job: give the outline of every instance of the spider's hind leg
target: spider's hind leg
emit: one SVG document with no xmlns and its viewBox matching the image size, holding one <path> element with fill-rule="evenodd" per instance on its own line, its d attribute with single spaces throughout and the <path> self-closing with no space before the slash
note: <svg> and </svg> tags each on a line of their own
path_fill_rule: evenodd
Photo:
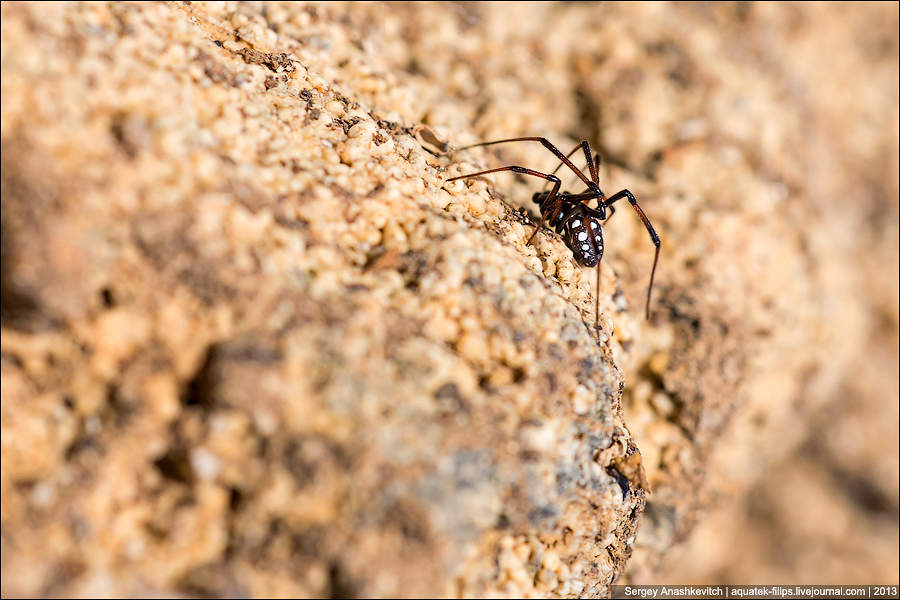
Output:
<svg viewBox="0 0 900 600">
<path fill-rule="evenodd" d="M 649 219 L 641 208 L 633 195 L 628 189 L 624 189 L 609 197 L 604 203 L 606 207 L 612 210 L 612 204 L 618 200 L 626 197 L 634 209 L 645 226 L 655 247 L 655 254 L 648 289 L 645 310 L 645 316 L 649 321 L 649 308 L 653 284 L 660 251 L 660 240 Z"/>
</svg>

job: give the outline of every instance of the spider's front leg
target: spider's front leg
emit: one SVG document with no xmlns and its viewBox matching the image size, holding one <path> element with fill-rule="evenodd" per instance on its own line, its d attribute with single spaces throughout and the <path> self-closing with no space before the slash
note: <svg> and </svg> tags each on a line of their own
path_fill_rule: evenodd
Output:
<svg viewBox="0 0 900 600">
<path fill-rule="evenodd" d="M 598 164 L 599 166 L 599 154 L 596 155 L 594 161 L 591 160 L 591 156 L 589 143 L 585 140 L 581 142 L 567 154 L 565 156 L 566 159 L 570 159 L 579 149 L 583 150 L 586 160 L 586 166 L 589 170 L 593 183 L 599 186 Z M 561 161 L 551 173 L 554 174 L 567 163 Z"/>
<path fill-rule="evenodd" d="M 551 223 L 562 206 L 562 200 L 558 195 L 561 184 L 561 180 L 553 174 L 546 174 L 519 166 L 507 166 L 459 176 L 448 179 L 447 182 L 469 178 L 496 172 L 509 171 L 517 173 L 529 175 L 541 178 L 553 184 L 546 201 L 548 207 L 552 207 L 550 218 Z M 543 209 L 541 212 L 541 220 L 536 230 L 528 240 L 526 245 L 530 244 L 537 233 L 543 226 L 546 220 L 546 213 Z"/>
<path fill-rule="evenodd" d="M 591 181 L 584 173 L 573 164 L 569 158 L 578 148 L 572 150 L 567 157 L 546 138 L 537 136 L 524 137 L 512 138 L 474 144 L 459 149 L 461 150 L 504 143 L 524 141 L 536 141 L 540 143 L 548 150 L 552 153 L 564 164 L 587 186 L 596 185 L 596 183 Z M 578 147 L 585 147 L 586 155 L 590 163 L 590 158 L 589 147 L 586 142 L 582 142 Z"/>
</svg>

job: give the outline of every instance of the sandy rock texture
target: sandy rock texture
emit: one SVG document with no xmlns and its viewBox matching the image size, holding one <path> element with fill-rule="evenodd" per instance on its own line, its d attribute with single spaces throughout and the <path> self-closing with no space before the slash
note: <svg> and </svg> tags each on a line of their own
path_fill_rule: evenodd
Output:
<svg viewBox="0 0 900 600">
<path fill-rule="evenodd" d="M 622 381 L 609 345 L 610 321 L 594 332 L 590 284 L 559 239 L 548 235 L 526 248 L 530 220 L 500 200 L 458 184 L 442 190 L 442 169 L 406 129 L 415 122 L 380 107 L 397 104 L 384 76 L 370 70 L 339 20 L 298 4 L 263 13 L 258 6 L 117 5 L 3 5 L 3 594 L 141 595 L 147 592 L 255 596 L 599 595 L 625 566 L 645 496 L 639 455 L 621 416 Z"/>
<path fill-rule="evenodd" d="M 2 584 L 4 595 L 603 596 L 613 581 L 873 581 L 897 576 L 898 52 L 896 5 L 282 4 L 3 4 L 2 9 Z M 594 272 L 580 269 L 559 237 L 546 231 L 526 246 L 535 224 L 530 199 L 542 182 L 506 174 L 442 185 L 447 177 L 505 163 L 550 171 L 556 164 L 539 143 L 454 151 L 470 142 L 542 134 L 566 151 L 585 138 L 603 153 L 602 189 L 632 189 L 664 240 L 652 319 L 644 322 L 642 304 L 653 251 L 646 232 L 626 204 L 606 227 L 599 324 L 594 322 Z"/>
</svg>

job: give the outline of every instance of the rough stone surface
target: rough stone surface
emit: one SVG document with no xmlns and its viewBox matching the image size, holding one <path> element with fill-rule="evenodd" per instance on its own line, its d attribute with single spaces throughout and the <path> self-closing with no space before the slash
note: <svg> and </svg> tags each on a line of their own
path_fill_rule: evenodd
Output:
<svg viewBox="0 0 900 600">
<path fill-rule="evenodd" d="M 617 578 L 743 582 L 773 576 L 809 581 L 897 578 L 897 6 L 802 5 L 70 4 L 2 5 L 2 583 L 4 595 L 129 595 L 598 596 Z M 542 182 L 505 174 L 441 186 L 447 177 L 502 163 L 552 170 L 552 158 L 536 143 L 454 152 L 468 143 L 520 135 L 546 135 L 566 151 L 585 137 L 604 154 L 603 190 L 632 189 L 664 240 L 652 320 L 644 323 L 641 305 L 653 251 L 645 232 L 626 204 L 608 224 L 598 326 L 594 327 L 594 273 L 578 267 L 558 236 L 545 232 L 526 245 L 535 222 L 522 210 Z M 825 553 L 777 570 L 766 557 L 777 538 L 796 555 L 817 542 Z M 693 545 L 675 550 L 711 507 L 751 491 L 698 530 Z M 724 530 L 753 542 L 710 553 Z M 798 509 L 810 493 L 826 498 L 813 510 Z M 840 551 L 853 531 L 864 533 L 852 552 Z"/>
<path fill-rule="evenodd" d="M 338 21 L 317 16 L 320 9 L 292 6 L 270 14 L 281 35 L 254 6 L 9 5 L 3 13 L 3 396 L 4 594 L 139 595 L 148 591 L 259 596 L 602 594 L 629 555 L 644 494 L 639 456 L 621 417 L 622 378 L 611 357 L 608 320 L 596 335 L 583 316 L 591 313 L 590 283 L 557 237 L 545 236 L 529 247 L 530 221 L 501 200 L 459 184 L 442 189 L 442 168 L 414 141 L 396 115 L 382 113 L 384 76 L 344 67 L 354 86 L 335 86 L 340 52 L 362 59 Z M 367 100 L 355 86 L 372 89 Z"/>
</svg>

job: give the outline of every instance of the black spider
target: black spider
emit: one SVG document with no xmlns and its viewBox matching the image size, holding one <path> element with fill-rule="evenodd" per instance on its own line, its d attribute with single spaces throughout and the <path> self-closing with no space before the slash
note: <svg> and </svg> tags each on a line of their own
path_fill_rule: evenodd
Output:
<svg viewBox="0 0 900 600">
<path fill-rule="evenodd" d="M 626 197 L 646 228 L 655 247 L 655 253 L 646 300 L 645 315 L 648 320 L 651 293 L 660 250 L 660 240 L 649 220 L 630 191 L 625 189 L 607 197 L 599 187 L 599 154 L 592 159 L 590 147 L 587 141 L 583 141 L 566 156 L 544 137 L 520 137 L 476 144 L 461 149 L 518 141 L 538 141 L 562 161 L 550 175 L 519 166 L 507 166 L 449 178 L 447 182 L 503 171 L 509 171 L 539 177 L 553 184 L 551 190 L 535 193 L 532 200 L 539 205 L 541 217 L 540 223 L 528 241 L 530 243 L 546 222 L 560 234 L 580 265 L 590 268 L 597 266 L 595 316 L 599 324 L 600 263 L 604 250 L 602 222 L 614 213 L 613 203 Z M 571 169 L 587 187 L 583 192 L 575 194 L 560 190 L 561 180 L 553 174 L 563 165 Z M 590 179 L 569 159 L 579 148 L 583 150 L 590 173 Z M 597 200 L 597 208 L 592 208 L 585 203 Z"/>
</svg>

